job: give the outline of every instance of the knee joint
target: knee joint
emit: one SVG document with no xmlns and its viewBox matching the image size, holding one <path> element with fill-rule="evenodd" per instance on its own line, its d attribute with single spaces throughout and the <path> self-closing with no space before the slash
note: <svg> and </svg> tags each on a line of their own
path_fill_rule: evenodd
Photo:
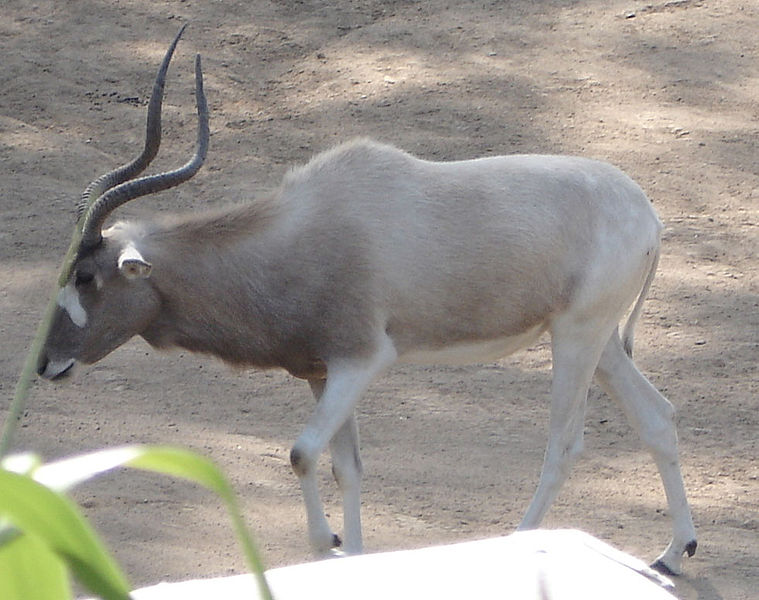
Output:
<svg viewBox="0 0 759 600">
<path fill-rule="evenodd" d="M 303 451 L 297 447 L 292 447 L 290 454 L 290 461 L 292 469 L 299 478 L 307 474 L 311 466 L 311 462 Z"/>
</svg>

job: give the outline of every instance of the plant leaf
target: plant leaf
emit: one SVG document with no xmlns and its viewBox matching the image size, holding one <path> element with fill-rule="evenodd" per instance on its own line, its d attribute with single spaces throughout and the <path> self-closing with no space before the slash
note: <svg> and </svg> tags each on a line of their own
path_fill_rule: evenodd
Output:
<svg viewBox="0 0 759 600">
<path fill-rule="evenodd" d="M 194 452 L 180 448 L 168 446 L 138 446 L 132 448 L 137 451 L 133 457 L 124 462 L 124 465 L 141 469 L 183 478 L 200 484 L 216 493 L 226 501 L 235 494 L 218 468 L 208 459 Z"/>
<path fill-rule="evenodd" d="M 265 578 L 263 564 L 255 544 L 242 516 L 232 488 L 220 470 L 208 459 L 190 451 L 174 447 L 162 446 L 141 447 L 142 453 L 127 462 L 128 466 L 181 477 L 198 483 L 214 491 L 224 500 L 251 570 L 257 579 L 261 593 L 265 600 L 272 600 L 272 595 Z"/>
<path fill-rule="evenodd" d="M 17 534 L 14 539 L 0 546 L 0 597 L 4 600 L 27 600 L 33 598 L 37 600 L 70 600 L 72 596 L 68 575 L 65 564 L 45 543 L 35 536 L 31 535 Z"/>
<path fill-rule="evenodd" d="M 39 540 L 66 563 L 80 582 L 92 592 L 107 600 L 129 600 L 129 587 L 127 581 L 117 565 L 73 502 L 64 496 L 25 476 L 5 470 L 0 470 L 0 516 L 6 518 L 22 531 Z M 5 541 L 4 550 L 12 549 L 18 540 Z"/>
<path fill-rule="evenodd" d="M 67 491 L 79 484 L 109 470 L 124 465 L 142 452 L 142 446 L 121 446 L 115 448 L 96 451 L 59 460 L 39 466 L 32 473 L 33 479 L 56 491 L 62 492 Z"/>
<path fill-rule="evenodd" d="M 257 579 L 263 597 L 267 600 L 273 599 L 263 573 L 263 564 L 255 544 L 242 516 L 233 490 L 221 471 L 209 460 L 194 452 L 170 446 L 123 446 L 68 458 L 37 467 L 31 474 L 37 483 L 31 481 L 54 496 L 58 502 L 63 502 L 79 516 L 75 506 L 58 492 L 67 490 L 79 483 L 118 466 L 127 466 L 183 478 L 200 484 L 219 495 L 224 501 L 251 570 Z M 50 544 L 57 552 L 63 556 L 79 579 L 95 593 L 100 593 L 92 585 L 102 588 L 105 584 L 97 570 L 89 569 L 86 556 L 70 552 L 64 552 Z M 8 514 L 9 518 L 21 529 L 26 530 L 19 521 Z M 0 478 L 0 498 L 4 498 L 3 478 Z M 6 514 L 6 508 L 0 500 L 0 515 Z M 93 541 L 98 542 L 93 531 L 89 530 Z M 125 596 L 102 596 L 108 598 L 121 598 Z M 24 466 L 29 460 L 25 459 L 19 463 Z M 15 473 L 1 472 L 23 478 Z M 115 588 L 117 594 L 122 593 L 120 588 Z M 84 527 L 90 528 L 82 519 Z M 14 462 L 13 457 L 9 457 L 10 462 Z M 121 579 L 126 584 L 122 574 Z"/>
</svg>

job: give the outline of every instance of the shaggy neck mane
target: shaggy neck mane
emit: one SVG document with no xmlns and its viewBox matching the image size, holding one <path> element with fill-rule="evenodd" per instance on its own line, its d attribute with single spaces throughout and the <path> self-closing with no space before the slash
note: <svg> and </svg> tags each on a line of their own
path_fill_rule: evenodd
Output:
<svg viewBox="0 0 759 600">
<path fill-rule="evenodd" d="M 162 300 L 158 317 L 141 334 L 149 343 L 157 347 L 179 347 L 216 356 L 233 365 L 264 368 L 281 366 L 298 377 L 320 376 L 324 368 L 315 355 L 311 344 L 301 338 L 303 326 L 296 301 L 277 288 L 281 281 L 281 269 L 272 268 L 272 262 L 286 254 L 287 237 L 275 224 L 281 212 L 276 195 L 255 204 L 206 212 L 201 214 L 171 218 L 145 235 L 146 258 L 154 263 L 151 283 Z"/>
<path fill-rule="evenodd" d="M 215 208 L 199 213 L 170 216 L 149 235 L 161 244 L 189 243 L 194 247 L 205 241 L 220 245 L 223 241 L 233 243 L 243 237 L 250 237 L 261 231 L 265 231 L 282 212 L 277 195 L 273 194 L 259 200 L 238 206 Z"/>
</svg>

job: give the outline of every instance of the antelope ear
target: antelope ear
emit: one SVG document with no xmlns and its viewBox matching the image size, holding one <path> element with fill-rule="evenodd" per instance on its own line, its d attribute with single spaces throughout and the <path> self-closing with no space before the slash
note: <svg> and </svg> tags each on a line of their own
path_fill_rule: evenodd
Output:
<svg viewBox="0 0 759 600">
<path fill-rule="evenodd" d="M 118 259 L 118 267 L 121 272 L 127 279 L 148 278 L 152 269 L 152 265 L 144 259 L 134 245 L 128 244 L 121 252 Z"/>
</svg>

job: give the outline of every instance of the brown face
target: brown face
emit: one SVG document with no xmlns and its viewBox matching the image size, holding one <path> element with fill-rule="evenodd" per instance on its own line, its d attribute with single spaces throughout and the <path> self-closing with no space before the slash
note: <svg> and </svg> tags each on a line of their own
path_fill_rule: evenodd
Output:
<svg viewBox="0 0 759 600">
<path fill-rule="evenodd" d="M 150 281 L 151 267 L 130 243 L 104 238 L 103 242 L 91 252 L 78 260 L 67 284 L 60 290 L 57 300 L 58 306 L 38 366 L 38 372 L 43 378 L 54 379 L 67 373 L 76 360 L 89 364 L 97 361 L 134 336 L 141 333 L 158 312 L 159 298 Z"/>
<path fill-rule="evenodd" d="M 95 362 L 132 337 L 144 331 L 159 310 L 159 297 L 150 281 L 151 265 L 145 260 L 132 242 L 115 225 L 110 236 L 102 230 L 104 222 L 116 208 L 133 199 L 176 186 L 193 177 L 205 160 L 209 140 L 208 109 L 204 93 L 200 55 L 195 56 L 195 80 L 198 130 L 195 154 L 190 161 L 178 169 L 142 178 L 136 178 L 150 163 L 158 152 L 161 136 L 161 111 L 165 78 L 174 50 L 184 30 L 183 26 L 169 47 L 159 68 L 148 108 L 146 135 L 144 150 L 137 158 L 95 179 L 85 190 L 80 203 L 82 226 L 82 243 L 94 249 L 79 259 L 68 282 L 59 292 L 54 320 L 38 364 L 38 374 L 51 380 L 66 373 L 77 360 L 87 363 Z"/>
</svg>

